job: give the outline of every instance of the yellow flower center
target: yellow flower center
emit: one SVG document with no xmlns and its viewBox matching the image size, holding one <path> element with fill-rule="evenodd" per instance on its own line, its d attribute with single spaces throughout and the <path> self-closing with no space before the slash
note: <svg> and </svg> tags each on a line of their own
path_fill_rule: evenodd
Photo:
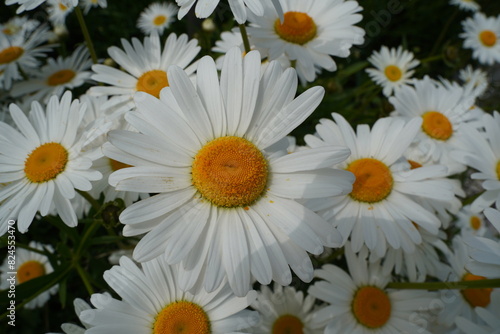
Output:
<svg viewBox="0 0 500 334">
<path fill-rule="evenodd" d="M 262 195 L 266 187 L 268 176 L 268 164 L 262 153 L 254 144 L 243 138 L 232 136 L 227 136 L 215 139 L 206 144 L 196 155 L 192 167 L 192 180 L 193 184 L 201 194 L 205 198 L 215 205 L 229 208 L 250 205 Z"/>
<path fill-rule="evenodd" d="M 377 287 L 367 286 L 357 290 L 352 303 L 352 312 L 359 323 L 368 328 L 374 329 L 379 328 L 385 325 L 391 316 L 391 302 L 386 292 Z"/>
<path fill-rule="evenodd" d="M 475 230 L 479 230 L 481 226 L 481 219 L 477 216 L 471 216 L 470 219 L 470 224 L 471 228 Z"/>
<path fill-rule="evenodd" d="M 166 16 L 162 15 L 159 15 L 154 18 L 153 23 L 154 25 L 159 26 L 163 25 L 166 21 L 167 20 Z"/>
<path fill-rule="evenodd" d="M 488 30 L 483 30 L 479 35 L 479 39 L 484 46 L 489 47 L 493 47 L 496 43 L 497 38 L 496 34 L 492 31 Z"/>
<path fill-rule="evenodd" d="M 412 160 L 408 160 L 411 169 L 414 169 L 422 167 L 422 164 L 421 164 L 417 162 Z"/>
<path fill-rule="evenodd" d="M 500 161 L 498 161 L 496 167 L 496 171 L 497 177 L 500 181 Z"/>
<path fill-rule="evenodd" d="M 315 23 L 313 19 L 306 13 L 290 11 L 284 14 L 284 20 L 282 24 L 279 19 L 276 20 L 274 26 L 276 33 L 284 40 L 293 43 L 302 45 L 307 43 L 315 37 L 317 32 L 317 28 Z"/>
<path fill-rule="evenodd" d="M 436 111 L 428 111 L 422 115 L 423 121 L 422 126 L 422 130 L 429 136 L 434 139 L 446 141 L 452 136 L 453 132 L 453 128 L 451 123 L 448 118 L 441 113 Z"/>
<path fill-rule="evenodd" d="M 62 11 L 66 11 L 68 8 L 68 7 L 61 3 L 58 4 L 60 10 Z"/>
<path fill-rule="evenodd" d="M 37 277 L 41 276 L 45 274 L 45 269 L 44 265 L 37 261 L 33 260 L 24 263 L 18 268 L 17 273 L 17 279 L 19 283 L 20 284 L 30 280 Z"/>
<path fill-rule="evenodd" d="M 210 327 L 210 321 L 205 311 L 199 305 L 186 301 L 178 301 L 168 305 L 162 310 L 160 312 L 156 318 L 153 329 L 153 334 L 207 334 L 211 332 Z"/>
<path fill-rule="evenodd" d="M 384 71 L 386 77 L 391 81 L 395 82 L 401 79 L 402 75 L 402 72 L 400 68 L 394 65 L 390 65 L 386 67 Z"/>
<path fill-rule="evenodd" d="M 489 305 L 491 300 L 491 294 L 493 290 L 492 288 L 472 288 L 468 289 L 464 289 L 460 291 L 468 303 L 473 307 L 485 307 Z M 469 273 L 466 273 L 461 280 L 465 281 L 469 281 L 484 280 L 486 277 L 474 275 Z"/>
<path fill-rule="evenodd" d="M 73 70 L 68 69 L 64 69 L 59 71 L 58 71 L 49 76 L 47 80 L 47 84 L 50 86 L 56 86 L 64 84 L 69 82 L 74 78 L 76 74 Z"/>
<path fill-rule="evenodd" d="M 346 168 L 355 175 L 355 181 L 353 185 L 353 189 L 350 195 L 353 199 L 363 202 L 372 203 L 378 202 L 386 198 L 392 190 L 393 184 L 393 178 L 390 169 L 382 162 L 378 160 L 370 158 L 363 158 L 353 162 Z"/>
<path fill-rule="evenodd" d="M 24 49 L 20 47 L 16 46 L 10 46 L 0 51 L 0 65 L 9 63 L 19 58 L 23 55 L 24 51 Z"/>
<path fill-rule="evenodd" d="M 132 167 L 132 166 L 115 160 L 113 159 L 109 159 L 109 162 L 112 170 L 115 171 L 119 170 L 123 168 L 125 168 Z"/>
<path fill-rule="evenodd" d="M 303 324 L 299 318 L 293 315 L 286 314 L 279 317 L 274 323 L 272 329 L 272 334 L 303 334 Z"/>
<path fill-rule="evenodd" d="M 147 72 L 140 76 L 136 85 L 137 91 L 142 91 L 159 98 L 160 92 L 162 88 L 169 86 L 169 84 L 166 72 L 162 70 L 153 70 Z"/>
<path fill-rule="evenodd" d="M 41 145 L 32 151 L 29 155 L 25 162 L 25 166 L 24 171 L 26 176 L 31 182 L 40 183 L 48 181 L 57 177 L 60 173 L 64 171 L 68 161 L 68 152 L 61 144 L 52 142 Z"/>
</svg>

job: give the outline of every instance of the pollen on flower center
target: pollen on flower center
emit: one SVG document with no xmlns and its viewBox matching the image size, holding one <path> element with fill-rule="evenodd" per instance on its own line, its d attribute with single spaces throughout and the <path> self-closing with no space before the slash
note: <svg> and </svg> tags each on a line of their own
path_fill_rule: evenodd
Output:
<svg viewBox="0 0 500 334">
<path fill-rule="evenodd" d="M 394 65 L 390 65 L 386 67 L 384 71 L 386 77 L 391 81 L 395 82 L 400 80 L 402 76 L 402 72 L 400 68 Z"/>
<path fill-rule="evenodd" d="M 16 46 L 10 46 L 0 51 L 0 64 L 6 64 L 11 62 L 21 57 L 24 52 L 24 49 L 20 47 Z"/>
<path fill-rule="evenodd" d="M 451 123 L 447 117 L 441 113 L 436 111 L 428 111 L 422 115 L 423 121 L 422 125 L 422 129 L 426 134 L 432 138 L 443 141 L 448 140 L 452 136 L 453 132 L 453 127 Z"/>
<path fill-rule="evenodd" d="M 24 171 L 26 176 L 31 182 L 40 183 L 48 181 L 57 177 L 62 172 L 65 170 L 68 160 L 68 152 L 61 144 L 52 142 L 41 145 L 33 150 L 29 155 L 25 162 L 25 166 Z"/>
<path fill-rule="evenodd" d="M 47 80 L 47 84 L 50 86 L 56 86 L 64 84 L 69 82 L 74 78 L 76 74 L 73 70 L 68 69 L 64 69 L 59 71 L 58 71 L 49 76 Z"/>
<path fill-rule="evenodd" d="M 355 295 L 351 305 L 354 316 L 358 322 L 364 326 L 372 329 L 381 327 L 385 325 L 391 316 L 391 302 L 385 291 L 373 286 L 364 286 L 366 287 L 359 288 Z"/>
<path fill-rule="evenodd" d="M 460 291 L 468 303 L 473 307 L 485 307 L 489 305 L 491 300 L 491 294 L 493 290 L 492 288 L 470 288 L 468 289 L 464 289 Z M 468 273 L 466 273 L 461 280 L 466 281 L 470 281 L 483 280 L 487 278 L 480 276 L 475 275 Z"/>
<path fill-rule="evenodd" d="M 157 26 L 160 26 L 164 24 L 167 18 L 165 18 L 167 17 L 163 15 L 159 15 L 155 17 L 153 21 L 153 24 Z"/>
<path fill-rule="evenodd" d="M 206 334 L 210 333 L 210 321 L 205 311 L 198 305 L 194 303 L 186 301 L 178 301 L 168 305 L 159 312 L 154 323 L 153 330 L 153 334 L 178 334 L 182 333 L 187 334 Z"/>
<path fill-rule="evenodd" d="M 276 20 L 274 26 L 276 33 L 284 40 L 293 43 L 302 45 L 310 41 L 315 37 L 317 32 L 317 28 L 315 23 L 313 19 L 306 13 L 290 11 L 284 14 L 284 20 L 282 24 L 279 19 Z"/>
<path fill-rule="evenodd" d="M 347 168 L 347 170 L 353 173 L 356 179 L 353 185 L 353 189 L 350 195 L 353 199 L 363 202 L 372 203 L 378 202 L 386 198 L 392 190 L 393 184 L 393 178 L 390 169 L 382 162 L 378 160 L 370 158 L 364 158 L 353 161 Z"/>
<path fill-rule="evenodd" d="M 303 324 L 301 320 L 297 317 L 289 314 L 286 314 L 279 317 L 274 323 L 272 329 L 272 334 L 303 334 Z"/>
<path fill-rule="evenodd" d="M 19 283 L 20 284 L 24 282 L 28 281 L 34 278 L 45 275 L 45 269 L 44 265 L 37 261 L 33 260 L 24 263 L 18 268 L 17 273 L 17 279 Z"/>
<path fill-rule="evenodd" d="M 471 216 L 470 219 L 470 225 L 473 230 L 479 230 L 481 226 L 481 219 L 477 216 Z"/>
<path fill-rule="evenodd" d="M 115 171 L 119 170 L 123 168 L 125 168 L 132 167 L 132 166 L 127 164 L 113 159 L 109 159 L 109 162 L 112 170 Z"/>
<path fill-rule="evenodd" d="M 142 91 L 159 98 L 160 92 L 162 88 L 169 86 L 169 84 L 166 72 L 162 70 L 153 70 L 146 72 L 140 76 L 137 82 L 136 87 L 137 91 Z"/>
<path fill-rule="evenodd" d="M 483 30 L 479 35 L 479 39 L 484 46 L 489 47 L 493 47 L 496 43 L 497 38 L 496 34 L 492 31 L 488 30 Z"/>
<path fill-rule="evenodd" d="M 215 139 L 206 144 L 197 154 L 192 165 L 192 180 L 193 184 L 201 194 L 205 198 L 215 205 L 230 208 L 250 205 L 262 195 L 266 188 L 268 176 L 268 164 L 262 153 L 254 144 L 243 138 L 232 136 L 227 136 Z"/>
</svg>

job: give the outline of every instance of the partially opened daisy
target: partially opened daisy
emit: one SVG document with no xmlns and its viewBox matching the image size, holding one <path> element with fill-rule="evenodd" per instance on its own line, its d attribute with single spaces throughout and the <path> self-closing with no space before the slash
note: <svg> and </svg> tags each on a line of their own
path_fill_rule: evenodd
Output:
<svg viewBox="0 0 500 334">
<path fill-rule="evenodd" d="M 489 207 L 495 202 L 496 208 L 500 208 L 500 113 L 495 111 L 493 115 L 489 114 L 484 114 L 481 120 L 485 130 L 484 134 L 469 126 L 464 126 L 469 150 L 458 150 L 453 152 L 454 159 L 478 171 L 478 172 L 471 175 L 471 179 L 482 180 L 482 185 L 485 191 L 476 198 L 471 205 L 472 212 L 480 212 Z"/>
<path fill-rule="evenodd" d="M 34 9 L 40 5 L 47 2 L 49 0 L 5 0 L 5 4 L 7 5 L 11 5 L 16 4 L 20 5 L 16 12 L 17 14 Z M 70 7 L 74 7 L 78 5 L 78 0 L 63 0 L 62 4 L 65 6 Z"/>
<path fill-rule="evenodd" d="M 13 270 L 6 257 L 0 269 L 2 282 L 1 283 L 0 288 L 7 289 L 10 282 L 6 280 L 12 276 L 12 272 L 16 272 L 15 277 L 15 285 L 21 284 L 33 279 L 46 275 L 48 275 L 54 271 L 46 255 L 19 247 L 16 248 L 15 255 L 15 262 Z M 40 294 L 29 302 L 25 304 L 25 308 L 32 309 L 41 307 L 49 300 L 51 295 L 55 294 L 60 287 L 56 284 Z M 49 245 L 44 245 L 35 241 L 31 241 L 28 246 L 41 252 L 46 252 L 53 253 L 53 248 Z"/>
<path fill-rule="evenodd" d="M 411 82 L 411 77 L 415 70 L 411 70 L 420 64 L 420 63 L 411 52 L 404 50 L 401 45 L 397 49 L 393 48 L 390 49 L 383 45 L 380 51 L 376 51 L 367 59 L 376 69 L 370 68 L 366 70 L 372 80 L 383 87 L 383 94 L 388 97 L 392 95 L 395 90 L 402 86 Z"/>
<path fill-rule="evenodd" d="M 13 16 L 9 20 L 5 22 L 0 24 L 0 34 L 4 34 L 12 38 L 14 36 L 19 34 L 21 35 L 30 33 L 41 23 L 36 20 L 30 19 L 25 16 Z"/>
<path fill-rule="evenodd" d="M 480 5 L 474 0 L 450 0 L 449 3 L 453 5 L 458 6 L 460 9 L 475 12 L 479 10 L 480 9 Z"/>
<path fill-rule="evenodd" d="M 450 185 L 437 182 L 433 178 L 446 172 L 446 168 L 442 166 L 426 166 L 411 170 L 409 165 L 403 154 L 414 139 L 422 123 L 421 119 L 413 118 L 408 122 L 394 118 L 382 118 L 376 121 L 371 130 L 366 124 L 358 125 L 356 133 L 341 115 L 333 113 L 334 122 L 329 119 L 322 119 L 316 127 L 317 136 L 307 135 L 304 140 L 310 147 L 317 148 L 335 144 L 347 146 L 351 151 L 350 157 L 336 167 L 352 172 L 356 176 L 352 192 L 347 195 L 308 201 L 307 205 L 333 224 L 343 236 L 345 240 L 350 237 L 351 241 L 350 245 L 356 253 L 365 245 L 380 257 L 384 256 L 388 246 L 397 249 L 401 248 L 407 252 L 414 252 L 416 244 L 423 242 L 418 228 L 422 228 L 436 236 L 441 223 L 434 213 L 426 209 L 413 200 L 413 196 L 450 201 L 454 195 Z"/>
<path fill-rule="evenodd" d="M 102 175 L 97 171 L 90 169 L 93 160 L 100 156 L 100 151 L 84 149 L 87 144 L 93 140 L 97 132 L 92 127 L 83 131 L 78 128 L 87 107 L 80 104 L 78 100 L 72 100 L 71 92 L 66 92 L 60 100 L 53 95 L 45 109 L 37 102 L 33 102 L 28 118 L 17 105 L 11 103 L 10 112 L 19 131 L 4 123 L 0 123 L 0 171 L 0 182 L 9 184 L 0 190 L 0 222 L 0 236 L 6 232 L 8 219 L 16 219 L 19 232 L 23 233 L 27 231 L 37 211 L 43 216 L 47 215 L 52 206 L 66 224 L 72 227 L 77 225 L 78 221 L 70 201 L 75 195 L 75 189 L 86 191 L 91 189 L 91 182 L 100 179 Z"/>
<path fill-rule="evenodd" d="M 132 260 L 122 256 L 119 266 L 114 266 L 104 273 L 104 279 L 108 284 L 122 299 L 118 300 L 105 294 L 93 294 L 90 301 L 96 309 L 84 310 L 80 315 L 80 319 L 91 327 L 84 333 L 91 334 L 128 333 L 149 333 L 156 334 L 175 333 L 212 334 L 245 333 L 246 329 L 258 321 L 258 313 L 244 309 L 257 297 L 255 291 L 251 291 L 248 295 L 241 297 L 236 297 L 226 283 L 210 293 L 200 289 L 192 293 L 183 291 L 179 288 L 182 278 L 182 268 L 174 265 L 168 265 L 162 257 L 143 263 L 140 269 Z"/>
<path fill-rule="evenodd" d="M 478 60 L 481 64 L 490 65 L 500 62 L 500 16 L 496 17 L 487 17 L 482 13 L 478 12 L 473 15 L 462 22 L 464 32 L 460 34 L 460 37 L 464 39 L 463 46 L 465 48 L 472 49 L 472 54 L 473 58 Z"/>
<path fill-rule="evenodd" d="M 14 86 L 11 91 L 12 96 L 16 98 L 22 97 L 30 101 L 40 101 L 46 104 L 52 95 L 61 96 L 65 90 L 73 89 L 82 85 L 86 82 L 90 81 L 92 61 L 85 46 L 80 46 L 74 51 L 72 55 L 66 58 L 59 56 L 57 59 L 49 58 L 46 65 L 42 67 L 39 71 L 33 72 L 33 77 L 16 84 Z"/>
<path fill-rule="evenodd" d="M 171 23 L 175 21 L 178 10 L 177 6 L 171 3 L 156 3 L 151 4 L 141 12 L 139 19 L 137 23 L 138 28 L 145 34 L 150 34 L 156 31 L 160 36 L 163 32 L 163 31 L 169 27 Z"/>
<path fill-rule="evenodd" d="M 344 58 L 349 56 L 352 45 L 358 45 L 364 42 L 364 30 L 353 25 L 363 20 L 359 13 L 362 9 L 356 1 L 332 0 L 282 0 L 284 15 L 284 20 L 280 20 L 277 14 L 267 8 L 262 16 L 249 13 L 249 20 L 251 24 L 248 30 L 257 48 L 268 50 L 269 58 L 273 60 L 285 54 L 291 61 L 295 61 L 295 67 L 302 83 L 314 81 L 317 70 L 324 69 L 330 71 L 335 71 L 337 67 L 331 56 Z"/>
<path fill-rule="evenodd" d="M 48 8 L 47 6 L 47 11 L 49 15 L 49 19 L 54 26 L 65 26 L 66 17 L 74 10 L 74 6 L 68 4 L 68 0 L 47 0 Z"/>
<path fill-rule="evenodd" d="M 366 334 L 371 333 L 383 334 L 388 333 L 429 333 L 423 325 L 421 320 L 425 320 L 424 312 L 430 308 L 435 294 L 420 290 L 394 290 L 386 289 L 386 285 L 391 281 L 391 276 L 382 273 L 382 269 L 379 262 L 368 264 L 365 257 L 366 253 L 358 257 L 351 252 L 351 247 L 347 245 L 345 252 L 349 274 L 335 265 L 327 264 L 315 271 L 315 276 L 320 279 L 308 289 L 308 293 L 318 299 L 327 303 L 327 306 L 313 314 L 314 321 L 327 323 L 324 334 L 343 333 Z M 427 325 L 427 320 L 422 322 Z"/>
<path fill-rule="evenodd" d="M 208 291 L 214 290 L 226 275 L 236 294 L 242 296 L 249 290 L 252 276 L 264 285 L 273 279 L 284 286 L 291 282 L 290 266 L 302 280 L 311 281 L 313 269 L 307 252 L 320 255 L 324 246 L 335 247 L 341 244 L 340 235 L 330 224 L 294 200 L 346 194 L 351 190 L 353 176 L 350 172 L 325 168 L 345 160 L 350 152 L 345 147 L 327 146 L 288 155 L 286 135 L 311 114 L 321 101 L 325 89 L 315 86 L 294 99 L 297 87 L 296 72 L 290 68 L 284 71 L 279 63 L 271 62 L 262 76 L 260 57 L 258 51 L 251 51 L 243 58 L 237 47 L 227 53 L 219 81 L 214 60 L 207 56 L 199 62 L 195 87 L 184 71 L 173 65 L 168 74 L 171 85 L 161 91 L 160 100 L 148 94 L 136 93 L 137 110 L 126 114 L 127 121 L 140 132 L 112 131 L 107 135 L 112 145 L 123 151 L 121 157 L 115 154 L 114 159 L 135 166 L 116 171 L 110 177 L 110 182 L 118 190 L 159 193 L 151 198 L 137 202 L 123 211 L 119 219 L 125 225 L 123 232 L 125 236 L 145 235 L 134 250 L 134 258 L 142 263 L 164 253 L 168 263 L 181 263 L 189 274 L 183 281 L 184 288 L 190 289 L 200 277 Z"/>
<path fill-rule="evenodd" d="M 471 205 L 466 205 L 457 213 L 456 218 L 454 225 L 459 228 L 462 234 L 472 234 L 478 236 L 484 236 L 488 229 L 487 226 L 487 221 L 481 213 L 476 212 L 471 209 Z"/>
<path fill-rule="evenodd" d="M 91 66 L 94 72 L 93 79 L 111 86 L 97 86 L 90 88 L 89 95 L 99 96 L 110 95 L 110 100 L 106 104 L 105 108 L 119 107 L 118 112 L 126 111 L 134 108 L 133 96 L 135 92 L 140 91 L 159 97 L 160 90 L 169 85 L 169 79 L 167 75 L 167 68 L 171 65 L 176 65 L 186 70 L 189 75 L 197 69 L 190 65 L 200 50 L 196 39 L 188 40 L 187 35 L 183 34 L 178 37 L 173 33 L 169 35 L 162 49 L 158 34 L 154 32 L 151 36 L 145 37 L 144 44 L 134 37 L 131 43 L 122 38 L 122 44 L 125 51 L 113 46 L 108 49 L 109 56 L 124 69 L 123 71 L 109 66 L 98 64 Z"/>
<path fill-rule="evenodd" d="M 84 14 L 89 14 L 87 13 L 91 10 L 90 9 L 98 6 L 102 8 L 107 8 L 107 0 L 81 0 L 79 4 L 83 9 Z"/>
<path fill-rule="evenodd" d="M 41 45 L 48 41 L 49 35 L 48 27 L 44 25 L 37 28 L 31 33 L 25 36 L 24 34 L 18 34 L 12 37 L 0 34 L 0 89 L 10 90 L 13 81 L 22 79 L 21 72 L 27 73 L 39 67 L 39 60 L 36 58 L 46 57 L 46 53 L 50 52 L 52 48 L 46 45 Z"/>
<path fill-rule="evenodd" d="M 470 64 L 463 69 L 459 71 L 459 77 L 464 84 L 464 88 L 473 91 L 475 95 L 480 96 L 487 90 L 489 82 L 488 78 L 488 74 L 484 71 L 478 68 L 474 69 Z"/>
<path fill-rule="evenodd" d="M 283 16 L 283 12 L 280 0 L 229 0 L 229 5 L 232 12 L 235 17 L 235 19 L 239 24 L 243 24 L 247 19 L 247 9 L 254 14 L 258 16 L 264 15 L 266 10 L 271 10 L 281 17 Z M 206 18 L 212 14 L 219 3 L 219 0 L 176 0 L 176 3 L 181 7 L 178 13 L 178 18 L 181 19 L 187 14 L 196 1 L 195 12 L 196 17 L 201 18 Z M 268 8 L 264 7 L 269 4 Z"/>
<path fill-rule="evenodd" d="M 446 86 L 433 80 L 427 76 L 420 80 L 414 81 L 414 86 L 402 86 L 389 100 L 395 109 L 393 116 L 401 116 L 407 119 L 418 117 L 422 119 L 422 124 L 417 136 L 415 143 L 424 154 L 431 156 L 432 162 L 444 165 L 448 167 L 450 175 L 465 170 L 465 166 L 450 158 L 450 152 L 454 149 L 464 147 L 465 131 L 461 128 L 462 124 L 475 120 L 478 114 L 471 109 L 475 101 L 475 95 L 471 94 L 467 95 L 464 89 L 457 85 L 450 84 Z"/>
<path fill-rule="evenodd" d="M 265 334 L 274 333 L 279 334 L 294 333 L 317 334 L 322 334 L 324 330 L 324 326 L 313 322 L 312 317 L 315 306 L 315 298 L 310 295 L 304 295 L 303 291 L 298 291 L 292 287 L 283 287 L 277 284 L 274 284 L 273 292 L 268 286 L 262 286 L 257 298 L 251 305 L 252 308 L 259 312 L 261 321 L 251 329 L 251 333 Z"/>
</svg>

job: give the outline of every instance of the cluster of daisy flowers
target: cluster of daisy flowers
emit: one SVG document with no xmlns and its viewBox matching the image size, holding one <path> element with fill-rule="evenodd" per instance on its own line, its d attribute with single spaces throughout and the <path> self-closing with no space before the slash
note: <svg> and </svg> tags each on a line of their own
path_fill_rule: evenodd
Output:
<svg viewBox="0 0 500 334">
<path fill-rule="evenodd" d="M 383 46 L 346 70 L 344 63 L 356 59 L 366 45 L 362 6 L 356 0 L 229 0 L 181 0 L 149 3 L 134 20 L 142 36 L 122 38 L 119 44 L 106 46 L 107 55 L 97 55 L 85 21 L 92 12 L 108 10 L 106 0 L 5 0 L 5 6 L 16 6 L 16 16 L 0 24 L 0 234 L 6 254 L 0 269 L 0 300 L 16 308 L 1 315 L 10 331 L 27 326 L 15 321 L 15 313 L 31 308 L 42 313 L 44 307 L 59 311 L 73 302 L 75 313 L 62 324 L 48 323 L 45 331 L 72 333 L 444 333 L 497 332 L 500 295 L 500 112 L 480 106 L 485 95 L 495 93 L 488 71 L 500 62 L 500 16 L 486 16 L 475 1 L 449 1 L 469 15 L 461 24 L 462 52 L 471 54 L 468 64 L 450 76 L 425 72 L 429 59 L 420 59 L 403 45 Z M 326 113 L 317 113 L 334 92 L 320 84 L 324 78 L 350 72 L 365 79 L 356 94 L 368 93 L 391 108 L 370 122 L 356 122 L 333 103 Z M 234 24 L 210 45 L 174 24 L 202 19 L 204 30 L 212 32 L 219 16 L 230 17 Z M 73 13 L 81 27 L 84 40 L 71 44 L 66 39 Z M 291 136 L 312 118 L 315 124 L 304 136 Z M 16 288 L 19 299 L 8 297 Z"/>
</svg>

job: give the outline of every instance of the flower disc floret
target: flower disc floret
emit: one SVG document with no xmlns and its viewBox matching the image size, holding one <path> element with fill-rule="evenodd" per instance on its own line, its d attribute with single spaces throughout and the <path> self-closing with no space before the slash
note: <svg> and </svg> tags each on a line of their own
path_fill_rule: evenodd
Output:
<svg viewBox="0 0 500 334">
<path fill-rule="evenodd" d="M 382 162 L 376 159 L 368 158 L 364 158 L 353 161 L 347 168 L 347 170 L 353 173 L 356 178 L 350 196 L 354 199 L 361 202 L 372 203 L 378 202 L 383 200 L 391 193 L 393 186 L 393 178 L 390 169 Z"/>
<path fill-rule="evenodd" d="M 162 88 L 169 86 L 169 84 L 166 72 L 162 70 L 151 70 L 141 75 L 138 80 L 136 86 L 137 91 L 142 91 L 159 98 L 160 92 Z"/>
<path fill-rule="evenodd" d="M 400 80 L 403 74 L 401 70 L 398 66 L 392 65 L 390 65 L 386 67 L 384 71 L 385 75 L 390 81 L 395 82 Z"/>
<path fill-rule="evenodd" d="M 301 320 L 297 316 L 286 314 L 279 317 L 274 323 L 272 329 L 272 334 L 304 334 L 303 328 L 304 326 Z"/>
<path fill-rule="evenodd" d="M 37 261 L 33 260 L 23 263 L 17 270 L 17 279 L 19 283 L 20 284 L 35 278 L 45 275 L 45 269 L 44 265 Z"/>
<path fill-rule="evenodd" d="M 167 305 L 158 315 L 154 324 L 153 330 L 153 334 L 176 334 L 180 333 L 191 334 L 210 334 L 210 321 L 205 311 L 198 305 L 194 303 L 186 301 L 179 301 Z"/>
<path fill-rule="evenodd" d="M 59 71 L 58 71 L 49 76 L 47 80 L 47 84 L 50 86 L 56 86 L 64 84 L 70 82 L 76 75 L 76 73 L 72 70 L 68 69 L 64 69 Z"/>
<path fill-rule="evenodd" d="M 276 20 L 274 25 L 276 33 L 284 40 L 293 43 L 301 45 L 305 44 L 310 41 L 315 37 L 317 33 L 317 29 L 316 25 L 314 21 L 308 14 L 300 12 L 291 11 L 284 14 L 284 20 L 282 23 L 279 18 Z"/>
<path fill-rule="evenodd" d="M 25 166 L 24 171 L 26 176 L 31 182 L 38 183 L 46 182 L 55 178 L 62 172 L 65 170 L 68 160 L 68 152 L 60 143 L 50 142 L 42 145 L 33 150 L 29 155 L 25 162 Z"/>
<path fill-rule="evenodd" d="M 159 15 L 155 17 L 153 21 L 154 25 L 159 26 L 163 25 L 166 22 L 167 18 L 163 15 Z"/>
<path fill-rule="evenodd" d="M 0 65 L 10 63 L 19 58 L 23 55 L 24 51 L 24 49 L 18 46 L 10 46 L 0 51 Z"/>
<path fill-rule="evenodd" d="M 262 195 L 266 188 L 268 177 L 268 164 L 262 153 L 254 144 L 243 138 L 232 136 L 226 136 L 211 141 L 204 146 L 197 154 L 192 165 L 192 182 L 201 195 L 215 205 L 229 208 L 250 205 Z"/>
<path fill-rule="evenodd" d="M 492 47 L 496 44 L 497 38 L 496 34 L 493 31 L 489 30 L 485 30 L 481 32 L 480 31 L 479 38 L 480 42 L 485 46 L 488 47 Z"/>
<path fill-rule="evenodd" d="M 371 286 L 366 286 L 358 289 L 354 297 L 352 304 L 352 312 L 359 323 L 368 328 L 375 329 L 384 326 L 391 317 L 391 302 L 386 292 L 377 287 Z"/>
<path fill-rule="evenodd" d="M 439 140 L 448 140 L 452 136 L 453 132 L 453 127 L 451 123 L 447 117 L 441 113 L 436 111 L 428 111 L 422 115 L 423 120 L 422 125 L 422 129 L 426 134 L 432 138 Z"/>
</svg>

